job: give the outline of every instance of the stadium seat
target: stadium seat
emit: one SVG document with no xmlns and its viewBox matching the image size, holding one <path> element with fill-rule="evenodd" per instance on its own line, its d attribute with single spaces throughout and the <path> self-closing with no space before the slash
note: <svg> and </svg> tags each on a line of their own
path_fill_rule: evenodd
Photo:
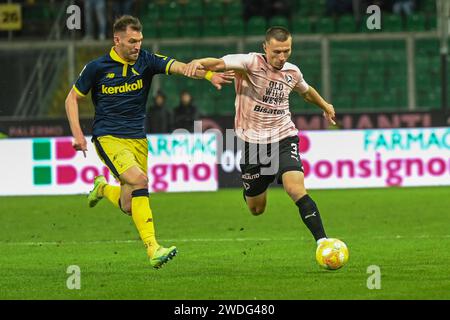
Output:
<svg viewBox="0 0 450 320">
<path fill-rule="evenodd" d="M 347 110 L 352 109 L 355 107 L 354 103 L 354 99 L 352 95 L 348 94 L 343 94 L 338 91 L 335 92 L 337 93 L 333 93 L 332 100 L 335 107 L 335 108 L 339 108 L 339 110 Z"/>
<path fill-rule="evenodd" d="M 304 0 L 293 0 L 291 1 L 294 11 L 297 12 L 301 6 L 301 5 L 303 1 Z"/>
<path fill-rule="evenodd" d="M 302 34 L 308 34 L 312 32 L 312 23 L 310 18 L 297 15 L 292 19 L 292 31 L 293 33 Z"/>
<path fill-rule="evenodd" d="M 199 21 L 196 19 L 186 19 L 181 21 L 180 28 L 180 35 L 183 37 L 199 37 L 201 34 L 201 29 Z"/>
<path fill-rule="evenodd" d="M 170 1 L 160 8 L 160 14 L 164 19 L 175 20 L 180 19 L 182 15 L 182 9 L 180 5 L 176 2 L 174 1 Z"/>
<path fill-rule="evenodd" d="M 306 6 L 301 6 L 295 11 L 295 15 L 304 18 L 311 18 L 310 9 L 305 7 Z"/>
<path fill-rule="evenodd" d="M 211 0 L 204 3 L 204 11 L 207 17 L 210 18 L 216 18 L 223 17 L 225 13 L 223 2 L 218 0 Z"/>
<path fill-rule="evenodd" d="M 347 73 L 343 75 L 342 84 L 342 90 L 345 92 L 355 91 L 360 89 L 362 83 L 360 78 L 357 74 L 353 73 Z"/>
<path fill-rule="evenodd" d="M 396 107 L 402 108 L 406 108 L 408 104 L 407 97 L 407 92 L 404 88 L 398 87 L 400 88 L 389 88 L 389 94 L 392 96 L 393 100 L 392 108 L 398 108 Z"/>
<path fill-rule="evenodd" d="M 202 17 L 203 15 L 203 5 L 202 0 L 189 0 L 186 4 L 181 6 L 185 18 L 189 19 L 190 18 Z"/>
<path fill-rule="evenodd" d="M 432 14 L 428 16 L 426 22 L 426 29 L 429 30 L 436 30 L 437 28 L 437 18 L 435 14 Z"/>
<path fill-rule="evenodd" d="M 231 18 L 233 16 L 242 18 L 242 14 L 243 10 L 242 9 L 242 5 L 241 0 L 228 0 L 230 1 L 226 1 L 224 5 L 225 14 L 226 16 Z"/>
<path fill-rule="evenodd" d="M 273 16 L 269 21 L 268 27 L 277 26 L 281 26 L 286 28 L 289 30 L 291 29 L 290 26 L 289 20 L 285 17 L 281 16 Z"/>
<path fill-rule="evenodd" d="M 44 3 L 41 3 L 37 4 L 33 4 L 25 7 L 23 11 L 23 15 L 25 19 L 33 20 L 48 19 L 50 15 L 48 6 L 43 4 Z"/>
<path fill-rule="evenodd" d="M 426 19 L 424 15 L 422 14 L 414 14 L 407 17 L 407 30 L 410 31 L 425 31 L 426 29 Z"/>
<path fill-rule="evenodd" d="M 386 52 L 378 49 L 379 48 L 373 48 L 370 52 L 365 59 L 367 59 L 367 62 L 371 68 L 373 70 L 377 72 L 379 71 L 379 69 L 383 63 L 386 59 Z M 395 59 L 397 58 L 395 55 L 390 58 Z"/>
<path fill-rule="evenodd" d="M 347 16 L 342 16 L 338 19 L 337 24 L 337 31 L 340 33 L 351 33 L 356 32 L 356 23 L 354 17 L 350 15 L 345 15 Z"/>
<path fill-rule="evenodd" d="M 394 14 L 383 14 L 382 17 L 382 29 L 380 30 L 391 32 L 398 32 L 403 31 L 403 24 L 402 17 L 398 15 Z"/>
<path fill-rule="evenodd" d="M 335 23 L 334 19 L 326 17 L 324 17 L 319 19 L 318 19 L 315 25 L 315 31 L 318 33 L 324 33 L 326 34 L 335 32 Z"/>
<path fill-rule="evenodd" d="M 392 98 L 389 98 L 387 93 L 383 90 L 376 89 L 376 90 L 371 91 L 370 94 L 372 95 L 372 99 L 373 99 L 371 107 L 377 109 L 377 110 L 381 109 L 385 110 L 389 109 L 389 106 L 392 102 Z"/>
<path fill-rule="evenodd" d="M 423 6 L 422 10 L 428 14 L 432 14 L 435 15 L 436 13 L 436 1 L 422 1 L 422 6 Z"/>
<path fill-rule="evenodd" d="M 251 17 L 248 21 L 246 27 L 246 34 L 249 35 L 264 35 L 266 31 L 267 25 L 266 27 L 266 22 L 265 18 L 257 16 L 253 17 Z"/>
<path fill-rule="evenodd" d="M 333 71 L 330 77 L 330 81 L 332 88 L 338 90 L 340 89 L 342 85 L 343 74 L 344 73 L 336 71 L 333 67 Z"/>
<path fill-rule="evenodd" d="M 417 53 L 416 54 L 415 61 L 416 69 L 416 73 L 418 73 L 422 75 L 423 77 L 424 73 L 429 73 L 423 71 L 428 71 L 429 64 L 429 60 L 428 57 L 422 56 L 419 52 Z"/>
<path fill-rule="evenodd" d="M 158 25 L 158 37 L 161 38 L 172 38 L 179 37 L 178 21 L 174 20 L 161 20 Z"/>
<path fill-rule="evenodd" d="M 429 40 L 431 39 L 425 40 L 418 40 L 416 44 L 417 58 L 421 57 L 422 59 L 428 58 L 428 59 L 433 57 L 436 56 L 436 52 L 438 52 L 440 47 L 439 41 L 437 40 Z"/>
<path fill-rule="evenodd" d="M 157 25 L 156 23 L 146 23 L 146 21 L 143 21 L 143 36 L 146 38 L 156 38 L 158 34 L 158 30 Z"/>
<path fill-rule="evenodd" d="M 223 36 L 224 32 L 222 22 L 218 19 L 208 18 L 204 20 L 202 32 L 203 36 L 208 37 Z"/>
<path fill-rule="evenodd" d="M 395 96 L 393 92 L 391 91 L 385 91 L 382 96 L 381 99 L 381 103 L 383 104 L 379 107 L 386 108 L 391 108 L 395 107 Z M 400 107 L 399 105 L 398 107 Z"/>
<path fill-rule="evenodd" d="M 157 5 L 153 2 L 149 2 L 146 8 L 145 17 L 147 19 L 151 21 L 155 21 L 159 19 L 160 18 L 159 11 L 159 6 Z"/>
<path fill-rule="evenodd" d="M 305 1 L 303 1 L 303 5 L 308 5 L 310 8 L 310 15 L 318 17 L 320 17 L 324 16 L 325 12 L 326 4 L 326 0 L 317 0 L 313 2 L 315 3 L 308 3 Z"/>
<path fill-rule="evenodd" d="M 291 7 L 294 13 L 297 15 L 304 17 L 320 17 L 324 15 L 325 11 L 325 1 L 321 0 L 312 1 L 310 0 L 297 0 L 295 1 L 291 1 Z"/>
<path fill-rule="evenodd" d="M 441 99 L 440 96 L 440 90 L 436 90 L 435 92 L 427 92 L 425 96 L 426 98 L 426 100 L 424 102 L 425 106 L 435 108 L 439 108 Z"/>
<path fill-rule="evenodd" d="M 245 34 L 245 27 L 242 18 L 238 17 L 228 17 L 224 19 L 224 35 L 231 36 L 241 36 Z"/>
</svg>

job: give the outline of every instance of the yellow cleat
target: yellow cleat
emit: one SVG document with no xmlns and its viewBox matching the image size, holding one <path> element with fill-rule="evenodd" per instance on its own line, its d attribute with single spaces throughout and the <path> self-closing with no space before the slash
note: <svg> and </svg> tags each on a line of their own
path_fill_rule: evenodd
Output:
<svg viewBox="0 0 450 320">
<path fill-rule="evenodd" d="M 174 246 L 167 248 L 160 246 L 156 251 L 154 255 L 150 260 L 150 264 L 151 264 L 153 268 L 159 269 L 160 268 L 166 263 L 174 257 L 178 252 L 177 248 Z"/>
<path fill-rule="evenodd" d="M 91 208 L 97 205 L 97 203 L 104 197 L 98 195 L 98 192 L 100 188 L 101 187 L 106 184 L 107 184 L 107 182 L 106 178 L 102 175 L 95 177 L 94 182 L 94 188 L 89 192 L 88 199 L 88 206 Z"/>
</svg>

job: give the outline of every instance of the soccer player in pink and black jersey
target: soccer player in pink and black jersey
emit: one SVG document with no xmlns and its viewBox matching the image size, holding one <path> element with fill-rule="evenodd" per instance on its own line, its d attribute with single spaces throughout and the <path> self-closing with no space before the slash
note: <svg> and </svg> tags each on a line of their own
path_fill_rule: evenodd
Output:
<svg viewBox="0 0 450 320">
<path fill-rule="evenodd" d="M 306 82 L 300 69 L 287 61 L 291 54 L 292 37 L 289 31 L 282 27 L 273 27 L 267 30 L 263 47 L 265 53 L 230 54 L 220 58 L 205 58 L 191 61 L 185 70 L 185 75 L 191 76 L 199 69 L 214 71 L 223 70 L 235 70 L 235 106 L 235 131 L 243 146 L 241 164 L 244 198 L 252 214 L 261 215 L 266 208 L 267 188 L 276 178 L 297 206 L 301 217 L 318 244 L 327 238 L 317 206 L 305 189 L 303 167 L 298 151 L 298 131 L 291 119 L 289 108 L 289 94 L 294 91 L 301 95 L 306 101 L 314 104 L 323 110 L 323 115 L 331 124 L 335 124 L 335 112 L 333 106 L 324 100 L 316 90 Z"/>
</svg>

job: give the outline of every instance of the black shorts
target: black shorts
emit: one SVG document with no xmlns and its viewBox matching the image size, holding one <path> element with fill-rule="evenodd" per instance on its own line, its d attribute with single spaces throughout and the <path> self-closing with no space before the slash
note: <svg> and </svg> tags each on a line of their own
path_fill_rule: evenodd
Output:
<svg viewBox="0 0 450 320">
<path fill-rule="evenodd" d="M 251 197 L 256 196 L 264 192 L 273 181 L 277 178 L 278 183 L 282 185 L 282 174 L 288 171 L 299 171 L 303 172 L 303 167 L 298 150 L 299 139 L 297 135 L 280 140 L 278 143 L 266 144 L 252 144 L 241 140 L 239 144 L 241 151 L 241 159 L 240 166 L 242 173 L 242 180 L 245 191 L 245 195 Z"/>
</svg>

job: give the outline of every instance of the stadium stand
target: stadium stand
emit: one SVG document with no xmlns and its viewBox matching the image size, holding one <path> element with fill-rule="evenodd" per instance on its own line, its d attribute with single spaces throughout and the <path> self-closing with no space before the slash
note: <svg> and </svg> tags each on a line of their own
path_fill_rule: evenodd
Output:
<svg viewBox="0 0 450 320">
<path fill-rule="evenodd" d="M 261 37 L 268 26 L 279 25 L 289 28 L 294 35 L 310 35 L 359 34 L 370 31 L 350 13 L 338 14 L 329 14 L 326 9 L 326 0 L 292 0 L 292 11 L 289 16 L 278 15 L 269 17 L 254 15 L 247 20 L 243 18 L 243 3 L 239 0 L 221 0 L 217 1 L 195 0 L 139 1 L 139 16 L 143 24 L 144 38 L 158 40 L 185 38 L 244 37 L 241 39 Z M 331 101 L 342 110 L 406 110 L 408 105 L 406 40 L 383 40 L 371 41 L 361 40 L 343 41 L 330 40 L 330 73 Z M 415 39 L 414 53 L 417 109 L 436 109 L 440 107 L 439 64 L 439 41 L 435 39 Z M 169 79 L 160 76 L 155 85 L 167 93 L 169 106 L 174 105 L 179 92 L 184 89 L 191 92 L 205 115 L 214 114 L 227 115 L 233 113 L 233 87 L 228 86 L 218 93 L 208 83 L 201 81 L 187 81 L 181 78 Z M 434 1 L 418 1 L 419 5 L 413 14 L 408 16 L 396 15 L 388 11 L 382 14 L 382 33 L 415 32 L 424 32 L 436 29 L 436 10 Z M 159 52 L 186 62 L 197 57 L 209 56 L 220 57 L 228 53 L 261 51 L 260 41 L 244 41 L 244 46 L 238 46 L 237 42 L 209 45 L 183 44 L 162 45 L 157 48 Z M 293 54 L 290 61 L 299 65 L 306 79 L 321 92 L 322 86 L 321 44 L 317 41 L 294 41 Z M 37 35 L 38 30 L 47 30 L 57 11 L 56 3 L 49 4 L 45 1 L 33 1 L 29 4 L 23 6 L 24 30 L 15 33 L 15 37 L 29 38 Z M 47 113 L 52 116 L 61 116 L 64 112 L 61 106 L 68 87 L 65 80 L 69 72 L 63 68 L 57 88 Z M 75 70 L 80 71 L 87 61 L 108 51 L 108 45 L 102 48 L 77 47 Z M 291 95 L 292 112 L 305 111 L 306 103 L 299 97 Z M 81 114 L 92 114 L 90 103 L 81 104 Z"/>
<path fill-rule="evenodd" d="M 185 20 L 190 20 L 202 31 L 197 34 L 201 36 L 222 36 L 229 35 L 228 29 L 229 23 L 237 18 L 243 22 L 246 35 L 257 35 L 269 25 L 281 25 L 290 28 L 296 32 L 335 33 L 351 33 L 357 31 L 363 32 L 365 28 L 360 28 L 361 24 L 356 21 L 352 14 L 326 16 L 325 7 L 326 1 L 295 0 L 291 17 L 277 16 L 268 18 L 261 16 L 252 16 L 247 22 L 242 18 L 243 8 L 240 0 L 203 1 L 199 0 L 187 0 L 183 1 L 165 1 L 149 2 L 143 9 L 141 20 L 155 24 L 161 21 L 167 21 L 167 27 L 170 31 L 159 33 L 159 37 L 166 37 L 180 33 L 172 29 L 183 28 L 182 24 L 173 23 Z M 434 29 L 436 25 L 436 10 L 434 1 L 423 1 L 419 11 L 411 16 L 396 15 L 388 12 L 383 15 L 383 30 L 392 32 L 407 31 L 424 31 Z M 208 16 L 208 20 L 213 20 L 212 26 L 201 19 L 205 12 Z M 214 31 L 208 31 L 212 27 Z M 234 25 L 239 24 L 234 21 Z"/>
</svg>

